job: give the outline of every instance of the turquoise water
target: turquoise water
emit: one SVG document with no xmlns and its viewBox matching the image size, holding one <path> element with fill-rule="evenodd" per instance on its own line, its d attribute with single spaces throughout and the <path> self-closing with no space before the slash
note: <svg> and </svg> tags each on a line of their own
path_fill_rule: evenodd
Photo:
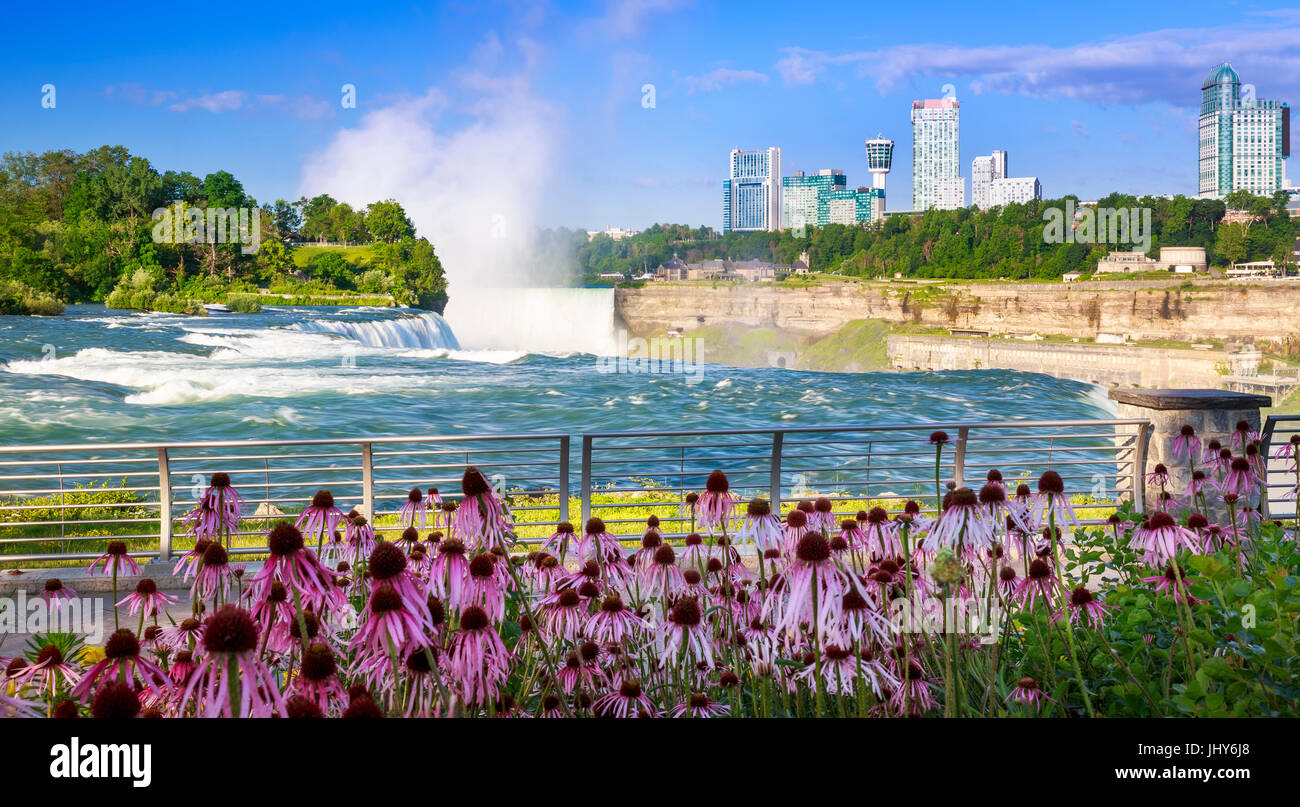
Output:
<svg viewBox="0 0 1300 807">
<path fill-rule="evenodd" d="M 260 315 L 216 315 L 204 318 L 108 310 L 100 306 L 73 306 L 60 318 L 0 317 L 0 444 L 111 441 L 285 438 L 616 430 L 849 425 L 984 419 L 1065 419 L 1113 417 L 1097 387 L 1038 375 L 1004 371 L 842 374 L 702 365 L 694 375 L 606 373 L 590 353 L 555 351 L 565 345 L 552 341 L 544 354 L 529 346 L 536 334 L 577 333 L 587 339 L 613 322 L 564 323 L 565 310 L 548 310 L 524 324 L 495 312 L 500 324 L 475 320 L 475 311 L 448 312 L 454 328 L 434 313 L 388 309 L 270 308 Z M 597 333 L 599 343 L 613 343 L 606 333 Z"/>
</svg>

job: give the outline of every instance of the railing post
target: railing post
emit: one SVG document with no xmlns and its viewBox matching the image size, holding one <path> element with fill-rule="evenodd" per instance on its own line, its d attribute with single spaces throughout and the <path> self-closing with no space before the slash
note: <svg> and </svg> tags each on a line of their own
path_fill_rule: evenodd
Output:
<svg viewBox="0 0 1300 807">
<path fill-rule="evenodd" d="M 774 515 L 780 516 L 781 506 L 781 486 L 783 442 L 784 433 L 779 430 L 773 433 L 770 467 L 769 496 L 771 508 Z"/>
<path fill-rule="evenodd" d="M 969 427 L 963 427 L 958 428 L 958 436 L 954 451 L 953 462 L 954 485 L 958 488 L 964 487 L 964 469 L 966 453 L 966 446 L 969 435 Z"/>
<path fill-rule="evenodd" d="M 561 435 L 560 440 L 560 447 L 558 491 L 558 520 L 562 522 L 569 521 L 569 511 L 570 507 L 569 498 L 570 445 L 570 435 Z"/>
<path fill-rule="evenodd" d="M 1260 438 L 1261 442 L 1260 453 L 1264 469 L 1264 482 L 1262 487 L 1260 508 L 1263 519 L 1267 520 L 1271 519 L 1271 500 L 1269 460 L 1272 456 L 1272 442 L 1275 425 L 1274 417 L 1270 415 L 1265 420 L 1260 431 Z M 1300 530 L 1300 523 L 1296 527 Z"/>
<path fill-rule="evenodd" d="M 159 560 L 164 561 L 170 560 L 172 551 L 172 509 L 169 458 L 167 448 L 158 448 L 157 453 L 158 464 L 160 521 L 159 534 Z"/>
<path fill-rule="evenodd" d="M 583 526 L 592 516 L 592 438 L 588 435 L 583 435 L 581 462 L 581 509 Z"/>
<path fill-rule="evenodd" d="M 366 441 L 362 446 L 362 468 L 363 508 L 366 518 L 373 524 L 375 516 L 374 506 L 374 492 L 372 444 Z"/>
<path fill-rule="evenodd" d="M 1149 442 L 1154 426 L 1149 422 L 1142 423 L 1136 436 L 1132 466 L 1132 492 L 1134 511 L 1140 514 L 1145 512 L 1145 472 Z"/>
</svg>

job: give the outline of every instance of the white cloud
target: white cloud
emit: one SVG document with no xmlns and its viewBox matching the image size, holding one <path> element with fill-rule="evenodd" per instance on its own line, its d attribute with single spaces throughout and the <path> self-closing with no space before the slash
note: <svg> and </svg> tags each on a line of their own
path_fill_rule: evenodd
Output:
<svg viewBox="0 0 1300 807">
<path fill-rule="evenodd" d="M 588 20 L 580 24 L 579 32 L 588 36 L 598 36 L 615 39 L 624 39 L 638 36 L 642 33 L 652 15 L 676 11 L 689 5 L 689 0 L 607 0 L 604 13 L 600 17 Z"/>
<path fill-rule="evenodd" d="M 741 70 L 726 68 L 718 68 L 699 76 L 686 76 L 681 79 L 686 86 L 691 96 L 697 92 L 711 92 L 732 84 L 754 82 L 766 85 L 768 78 L 764 73 L 751 70 Z"/>
<path fill-rule="evenodd" d="M 239 110 L 243 106 L 248 96 L 246 92 L 238 90 L 227 90 L 222 92 L 204 94 L 199 96 L 188 98 L 170 105 L 168 108 L 174 111 L 184 112 L 194 109 L 200 109 L 215 113 Z"/>
<path fill-rule="evenodd" d="M 402 203 L 421 235 L 433 241 L 453 286 L 514 285 L 526 279 L 540 281 L 526 259 L 538 214 L 552 189 L 560 121 L 557 107 L 536 93 L 531 77 L 537 54 L 534 46 L 522 42 L 526 65 L 510 73 L 483 68 L 457 73 L 453 86 L 431 88 L 419 97 L 402 100 L 367 113 L 356 127 L 340 130 L 323 150 L 309 157 L 303 168 L 301 191 L 308 196 L 325 192 L 356 207 L 390 197 Z M 454 104 L 455 116 L 446 115 Z"/>
<path fill-rule="evenodd" d="M 834 65 L 856 65 L 858 76 L 873 80 L 881 94 L 911 87 L 925 88 L 927 81 L 971 77 L 973 93 L 1014 94 L 1037 98 L 1068 98 L 1096 104 L 1137 104 L 1161 101 L 1178 106 L 1196 105 L 1200 78 L 1225 57 L 1230 57 L 1245 81 L 1255 83 L 1264 98 L 1294 98 L 1300 91 L 1300 15 L 1280 14 L 1269 16 L 1264 24 L 1247 23 L 1214 27 L 1159 30 L 1058 47 L 1042 45 L 994 45 L 979 47 L 953 47 L 937 43 L 909 44 L 868 51 L 838 53 L 786 47 L 776 67 L 788 84 L 811 83 Z"/>
</svg>

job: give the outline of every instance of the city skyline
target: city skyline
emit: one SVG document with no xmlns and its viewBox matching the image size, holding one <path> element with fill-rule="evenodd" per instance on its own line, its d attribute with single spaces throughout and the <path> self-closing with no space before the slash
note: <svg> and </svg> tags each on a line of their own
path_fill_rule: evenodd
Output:
<svg viewBox="0 0 1300 807">
<path fill-rule="evenodd" d="M 877 133 L 905 145 L 905 103 L 944 96 L 946 85 L 963 108 L 961 143 L 968 156 L 1005 148 L 1056 197 L 1067 192 L 1090 199 L 1113 191 L 1197 195 L 1199 83 L 1212 66 L 1227 59 L 1262 97 L 1296 103 L 1300 96 L 1300 12 L 1272 3 L 1241 11 L 1203 2 L 1122 7 L 1125 34 L 1115 35 L 1104 8 L 1060 31 L 1032 21 L 1028 3 L 1008 3 L 1000 20 L 962 6 L 884 10 L 836 5 L 808 9 L 798 28 L 767 25 L 776 3 L 616 2 L 448 5 L 422 10 L 377 4 L 366 19 L 352 19 L 343 5 L 319 4 L 309 16 L 277 7 L 250 30 L 209 32 L 199 41 L 165 41 L 92 5 L 69 9 L 71 35 L 84 28 L 74 59 L 65 41 L 49 42 L 42 14 L 17 8 L 10 22 L 14 46 L 5 53 L 6 151 L 87 150 L 107 143 L 124 145 L 162 170 L 231 171 L 260 202 L 326 192 L 356 205 L 392 196 L 406 203 L 420 231 L 441 242 L 453 228 L 485 229 L 499 216 L 517 230 L 538 226 L 643 228 L 654 222 L 716 223 L 720 155 L 731 148 L 782 147 L 785 173 L 840 167 L 853 187 L 868 184 L 861 142 Z M 909 184 L 896 177 L 887 203 L 891 210 L 915 209 Z M 911 150 L 904 145 L 894 157 L 895 173 L 911 174 Z M 57 89 L 57 107 L 42 108 L 42 87 Z M 722 30 L 737 44 L 721 50 L 711 45 Z M 355 107 L 339 105 L 344 85 L 354 88 Z"/>
</svg>

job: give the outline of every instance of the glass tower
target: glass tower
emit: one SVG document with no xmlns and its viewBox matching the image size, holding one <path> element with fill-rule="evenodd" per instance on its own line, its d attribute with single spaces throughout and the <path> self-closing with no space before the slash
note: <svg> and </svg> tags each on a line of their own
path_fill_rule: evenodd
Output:
<svg viewBox="0 0 1300 807">
<path fill-rule="evenodd" d="M 913 208 L 919 212 L 929 208 L 950 209 L 965 207 L 965 180 L 960 176 L 959 153 L 959 102 L 954 98 L 914 100 L 911 111 L 911 121 L 913 129 Z"/>
<path fill-rule="evenodd" d="M 1220 198 L 1235 190 L 1246 190 L 1256 195 L 1266 196 L 1285 187 L 1285 159 L 1290 156 L 1290 117 L 1288 105 L 1283 102 L 1257 99 L 1253 85 L 1242 83 L 1239 76 L 1229 63 L 1225 62 L 1212 69 L 1203 83 L 1199 123 L 1198 194 L 1206 198 Z"/>
<path fill-rule="evenodd" d="M 782 214 L 781 197 L 781 150 L 775 147 L 762 151 L 732 150 L 730 157 L 730 176 L 723 184 L 723 231 L 753 231 L 776 230 L 780 227 Z"/>
</svg>

